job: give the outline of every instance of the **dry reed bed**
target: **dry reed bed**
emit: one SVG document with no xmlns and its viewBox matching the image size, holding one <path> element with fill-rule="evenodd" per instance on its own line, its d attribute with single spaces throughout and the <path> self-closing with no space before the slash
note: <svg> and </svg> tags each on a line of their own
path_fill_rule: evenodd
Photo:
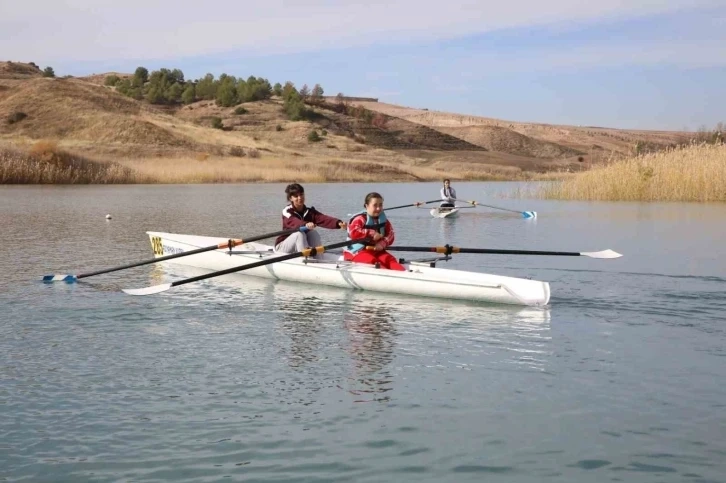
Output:
<svg viewBox="0 0 726 483">
<path fill-rule="evenodd" d="M 54 143 L 44 142 L 39 142 L 28 152 L 11 149 L 0 149 L 0 184 L 124 184 L 150 182 L 132 170 L 117 163 L 100 163 L 59 150 Z"/>
<path fill-rule="evenodd" d="M 641 201 L 672 201 L 693 202 L 726 201 L 726 144 L 719 145 L 699 144 L 629 158 L 570 177 L 562 181 L 551 184 L 529 194 L 548 199 L 575 200 Z"/>
<path fill-rule="evenodd" d="M 155 179 L 157 183 L 233 183 L 256 182 L 283 182 L 294 180 L 301 182 L 355 182 L 378 181 L 414 181 L 420 178 L 420 174 L 424 174 L 433 179 L 438 179 L 444 175 L 441 171 L 381 163 L 350 160 L 327 159 L 312 161 L 274 157 L 250 158 L 217 157 L 213 156 L 206 159 L 192 158 L 164 158 L 149 160 L 119 160 L 123 165 L 133 170 L 143 177 Z"/>
<path fill-rule="evenodd" d="M 479 181 L 501 181 L 547 179 L 562 179 L 566 173 L 526 173 L 516 169 L 499 169 L 489 166 L 478 169 L 471 166 L 454 164 L 449 168 L 408 165 L 397 159 L 375 160 L 363 160 L 319 157 L 313 160 L 265 155 L 260 158 L 212 157 L 183 157 L 144 159 L 122 159 L 118 162 L 134 170 L 143 178 L 152 179 L 161 184 L 208 183 L 287 182 L 291 180 L 310 183 L 323 182 L 397 182 L 438 181 L 447 177 L 456 180 Z"/>
<path fill-rule="evenodd" d="M 294 180 L 301 182 L 352 182 L 431 181 L 449 177 L 456 180 L 502 181 L 513 180 L 549 179 L 562 174 L 538 174 L 522 172 L 519 168 L 461 163 L 452 163 L 445 166 L 418 166 L 406 163 L 404 158 L 388 156 L 384 159 L 345 159 L 330 157 L 305 158 L 267 155 L 261 156 L 258 150 L 251 148 L 244 151 L 244 156 L 211 156 L 207 153 L 192 153 L 188 156 L 129 158 L 118 158 L 112 162 L 100 162 L 60 149 L 55 141 L 43 140 L 29 146 L 16 144 L 0 148 L 0 184 L 127 184 L 144 183 L 165 184 L 279 182 Z"/>
</svg>

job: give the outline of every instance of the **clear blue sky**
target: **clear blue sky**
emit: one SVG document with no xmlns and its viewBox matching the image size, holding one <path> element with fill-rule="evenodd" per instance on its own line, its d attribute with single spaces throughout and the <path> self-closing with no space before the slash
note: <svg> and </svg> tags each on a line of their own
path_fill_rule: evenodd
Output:
<svg viewBox="0 0 726 483">
<path fill-rule="evenodd" d="M 271 82 L 320 83 L 328 94 L 376 96 L 383 102 L 519 121 L 650 129 L 694 129 L 726 121 L 726 0 L 649 0 L 584 2 L 580 0 L 511 0 L 506 2 L 418 0 L 355 2 L 351 0 L 300 0 L 295 2 L 272 0 L 251 7 L 248 2 L 223 0 L 207 4 L 185 0 L 166 2 L 155 0 L 75 0 L 71 2 L 27 0 L 23 2 L 0 1 L 0 54 L 4 59 L 54 66 L 57 75 L 82 75 L 111 71 L 132 72 L 140 64 L 152 70 L 162 67 L 181 68 L 189 80 L 208 73 L 267 77 Z"/>
</svg>

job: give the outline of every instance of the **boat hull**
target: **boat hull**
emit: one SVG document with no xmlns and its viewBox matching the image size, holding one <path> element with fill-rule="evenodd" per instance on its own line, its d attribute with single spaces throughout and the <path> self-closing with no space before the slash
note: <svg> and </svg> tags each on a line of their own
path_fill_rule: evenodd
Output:
<svg viewBox="0 0 726 483">
<path fill-rule="evenodd" d="M 376 268 L 372 265 L 346 262 L 337 254 L 325 253 L 317 259 L 297 258 L 240 271 L 239 276 L 252 276 L 296 282 L 307 285 L 323 285 L 343 288 L 421 296 L 531 306 L 544 306 L 549 302 L 550 290 L 547 282 L 464 271 L 430 267 L 429 265 L 412 262 L 405 263 L 406 271 L 398 271 Z M 175 263 L 215 271 L 241 266 L 282 255 L 273 252 L 271 246 L 257 243 L 247 243 L 237 247 L 230 253 L 227 249 L 211 251 L 174 259 L 165 263 Z M 188 251 L 224 242 L 226 238 L 208 237 L 158 232 L 148 232 L 155 257 Z"/>
<path fill-rule="evenodd" d="M 430 211 L 431 216 L 438 218 L 454 218 L 458 216 L 459 210 L 457 207 L 452 209 L 448 208 L 432 208 Z"/>
</svg>

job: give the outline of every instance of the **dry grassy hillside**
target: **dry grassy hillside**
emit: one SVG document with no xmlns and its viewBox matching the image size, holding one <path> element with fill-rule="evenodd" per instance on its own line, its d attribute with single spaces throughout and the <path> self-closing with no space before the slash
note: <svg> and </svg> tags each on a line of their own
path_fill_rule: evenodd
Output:
<svg viewBox="0 0 726 483">
<path fill-rule="evenodd" d="M 681 142 L 689 138 L 693 134 L 681 132 L 625 130 L 585 126 L 569 126 L 516 122 L 490 118 L 426 110 L 377 102 L 355 102 L 365 108 L 429 127 L 486 148 L 490 150 L 539 158 L 550 158 L 563 159 L 582 154 L 586 161 L 592 155 L 596 163 L 613 153 L 630 154 L 637 142 L 664 147 Z"/>
<path fill-rule="evenodd" d="M 27 117 L 20 122 L 0 124 L 0 136 L 33 139 L 53 138 L 80 145 L 110 145 L 117 144 L 167 146 L 190 146 L 190 140 L 158 125 L 153 118 L 159 116 L 154 110 L 132 99 L 121 96 L 105 88 L 76 79 L 34 78 L 14 86 L 0 94 L 0 119 L 6 119 L 14 113 L 24 113 Z"/>
<path fill-rule="evenodd" d="M 654 133 L 520 123 L 428 111 L 375 102 L 358 102 L 368 109 L 386 114 L 386 125 L 381 128 L 327 107 L 317 106 L 312 121 L 288 121 L 279 98 L 242 104 L 246 112 L 220 107 L 211 101 L 201 101 L 185 106 L 156 106 L 124 96 L 103 84 L 107 75 L 130 76 L 122 73 L 96 74 L 81 78 L 46 78 L 36 65 L 0 62 L 0 148 L 27 149 L 39 141 L 51 141 L 58 149 L 102 162 L 116 162 L 135 169 L 141 179 L 163 182 L 247 181 L 251 180 L 280 181 L 295 179 L 302 181 L 431 180 L 449 176 L 455 179 L 530 179 L 543 173 L 568 171 L 590 165 L 590 154 L 597 161 L 596 153 L 627 152 L 638 139 L 666 144 L 678 139 L 679 133 Z M 321 142 L 312 142 L 307 138 L 313 129 L 321 136 Z M 223 129 L 212 128 L 213 118 L 222 118 Z"/>
<path fill-rule="evenodd" d="M 42 76 L 42 72 L 37 65 L 27 63 L 23 63 L 8 61 L 0 61 L 0 78 L 4 80 L 19 80 Z"/>
</svg>

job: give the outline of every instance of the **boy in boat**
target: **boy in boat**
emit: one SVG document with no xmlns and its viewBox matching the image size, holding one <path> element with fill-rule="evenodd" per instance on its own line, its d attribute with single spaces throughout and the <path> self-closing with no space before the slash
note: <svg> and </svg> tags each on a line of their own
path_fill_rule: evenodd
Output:
<svg viewBox="0 0 726 483">
<path fill-rule="evenodd" d="M 407 270 L 392 255 L 384 249 L 393 244 L 395 237 L 393 227 L 383 211 L 383 196 L 373 191 L 366 196 L 364 204 L 365 210 L 353 216 L 348 222 L 348 240 L 361 240 L 365 239 L 372 240 L 373 245 L 366 246 L 362 243 L 358 243 L 345 248 L 344 253 L 344 259 L 353 262 L 375 264 L 383 268 L 402 271 Z"/>
<path fill-rule="evenodd" d="M 441 199 L 445 201 L 440 204 L 439 208 L 454 208 L 456 199 L 456 192 L 452 186 L 451 188 L 450 180 L 446 178 L 443 182 L 443 186 L 440 191 L 440 195 Z M 443 211 L 451 211 L 449 210 L 440 210 Z"/>
<path fill-rule="evenodd" d="M 299 231 L 289 235 L 280 235 L 275 242 L 275 251 L 282 253 L 293 253 L 301 251 L 307 248 L 321 246 L 321 237 L 315 230 L 318 226 L 330 229 L 344 229 L 348 225 L 344 221 L 324 214 L 311 207 L 306 207 L 304 188 L 298 183 L 288 184 L 285 190 L 286 196 L 289 203 L 282 211 L 282 230 L 298 229 L 304 225 L 308 230 L 304 233 Z"/>
</svg>

